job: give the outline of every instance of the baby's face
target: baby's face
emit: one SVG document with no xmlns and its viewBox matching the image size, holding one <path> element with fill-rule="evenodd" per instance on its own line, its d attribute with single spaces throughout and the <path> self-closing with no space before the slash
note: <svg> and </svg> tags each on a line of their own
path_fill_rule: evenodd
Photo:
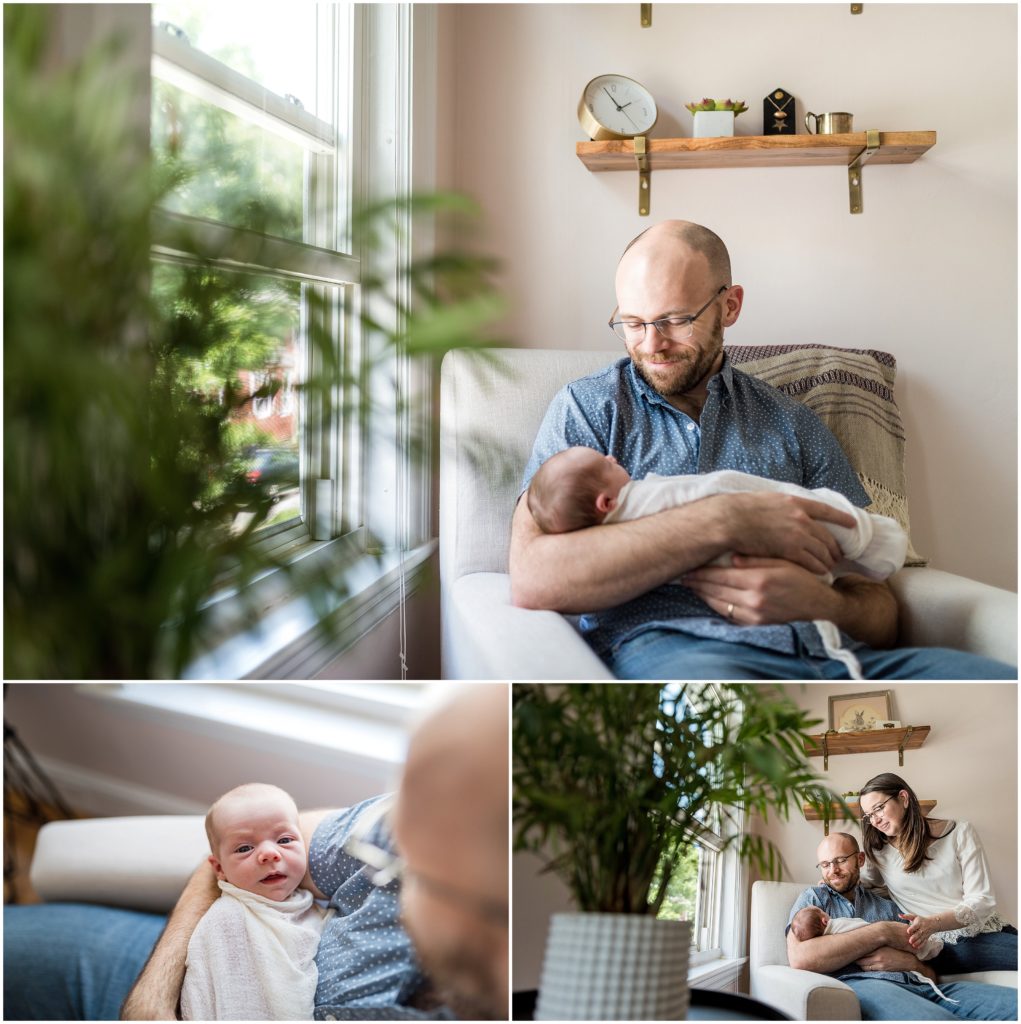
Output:
<svg viewBox="0 0 1021 1024">
<path fill-rule="evenodd" d="M 241 889 L 282 902 L 299 886 L 306 872 L 307 857 L 294 806 L 284 799 L 240 797 L 226 802 L 216 810 L 216 850 L 210 859 L 219 879 L 227 881 Z"/>
</svg>

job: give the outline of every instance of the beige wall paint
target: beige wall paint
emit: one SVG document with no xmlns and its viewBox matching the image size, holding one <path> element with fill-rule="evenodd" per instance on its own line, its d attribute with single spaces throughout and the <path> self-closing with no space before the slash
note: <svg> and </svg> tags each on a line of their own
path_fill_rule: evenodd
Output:
<svg viewBox="0 0 1021 1024">
<path fill-rule="evenodd" d="M 969 821 L 976 829 L 986 851 L 999 907 L 1005 919 L 1017 924 L 1017 866 L 1018 804 L 1017 773 L 1017 684 L 943 683 L 856 684 L 785 684 L 784 689 L 801 706 L 828 723 L 828 696 L 890 688 L 893 695 L 894 717 L 906 724 L 929 724 L 932 730 L 922 748 L 905 752 L 903 768 L 898 766 L 897 751 L 831 757 L 825 780 L 835 792 L 856 791 L 872 777 L 885 771 L 901 775 L 922 799 L 936 799 L 933 816 Z M 788 867 L 787 880 L 810 881 L 817 877 L 815 849 L 824 832 L 822 822 L 808 822 L 796 814 L 790 822 L 759 823 L 755 830 L 771 839 L 780 850 Z M 860 829 L 845 826 L 845 830 L 860 837 Z M 812 762 L 822 772 L 822 758 Z"/>
<path fill-rule="evenodd" d="M 612 280 L 616 257 L 629 239 L 654 221 L 678 216 L 708 224 L 729 243 L 737 281 L 746 285 L 745 311 L 727 339 L 735 344 L 822 343 L 888 349 L 899 359 L 898 397 L 908 432 L 908 477 L 915 545 L 938 567 L 1016 590 L 1016 317 L 1017 12 L 1013 5 L 868 4 L 862 16 L 850 16 L 848 5 L 713 5 L 656 3 L 652 29 L 641 29 L 637 4 L 465 4 L 442 10 L 441 31 L 454 33 L 447 73 L 454 83 L 455 122 L 443 150 L 453 154 L 454 185 L 479 199 L 488 221 L 486 248 L 502 257 L 511 310 L 506 333 L 528 347 L 616 349 L 605 322 L 613 306 Z M 636 174 L 587 172 L 573 152 L 582 135 L 574 112 L 584 83 L 607 70 L 633 76 L 653 90 L 662 111 L 653 138 L 692 134 L 685 102 L 705 95 L 744 98 L 751 109 L 737 119 L 738 134 L 760 133 L 762 97 L 779 85 L 796 95 L 799 121 L 806 111 L 851 110 L 858 129 L 937 130 L 939 143 L 915 165 L 865 167 L 863 216 L 849 215 L 845 173 L 840 167 L 653 172 L 651 218 L 638 217 Z"/>
</svg>

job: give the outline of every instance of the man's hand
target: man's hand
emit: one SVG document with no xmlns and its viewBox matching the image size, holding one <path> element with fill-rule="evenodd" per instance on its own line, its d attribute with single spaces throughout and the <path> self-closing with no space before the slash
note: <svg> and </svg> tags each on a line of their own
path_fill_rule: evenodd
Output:
<svg viewBox="0 0 1021 1024">
<path fill-rule="evenodd" d="M 839 613 L 841 601 L 839 593 L 803 567 L 782 559 L 752 558 L 735 554 L 732 567 L 706 566 L 684 575 L 680 580 L 717 612 L 739 625 L 763 625 L 813 619 L 834 619 Z"/>
<path fill-rule="evenodd" d="M 704 566 L 685 575 L 683 582 L 720 614 L 741 625 L 756 625 L 820 619 L 832 621 L 843 631 L 877 649 L 889 647 L 896 643 L 898 613 L 896 601 L 887 584 L 873 582 L 856 575 L 840 577 L 831 587 L 803 568 L 781 559 L 756 558 L 734 554 L 732 567 Z"/>
<path fill-rule="evenodd" d="M 935 971 L 917 958 L 914 954 L 888 946 L 878 948 L 872 953 L 858 959 L 857 964 L 865 971 L 920 971 L 933 980 L 937 980 Z"/>
<path fill-rule="evenodd" d="M 728 549 L 754 556 L 785 559 L 816 575 L 829 572 L 842 556 L 836 537 L 822 524 L 828 522 L 851 528 L 856 524 L 853 517 L 825 503 L 784 494 L 759 492 L 721 495 L 701 500 L 722 502 L 720 514 L 730 542 Z"/>
</svg>

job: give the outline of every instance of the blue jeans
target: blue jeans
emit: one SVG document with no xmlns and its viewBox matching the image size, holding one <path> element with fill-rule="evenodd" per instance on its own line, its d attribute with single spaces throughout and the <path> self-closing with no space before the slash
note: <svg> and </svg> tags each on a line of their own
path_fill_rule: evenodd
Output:
<svg viewBox="0 0 1021 1024">
<path fill-rule="evenodd" d="M 902 983 L 886 980 L 850 979 L 845 982 L 853 989 L 859 1000 L 862 1020 L 1017 1020 L 1017 989 L 974 982 L 956 982 L 939 986 L 949 999 L 957 1000 L 956 1004 L 941 999 L 929 985 L 920 982 Z"/>
<path fill-rule="evenodd" d="M 668 629 L 650 629 L 621 644 L 604 659 L 615 676 L 620 679 L 777 680 L 825 680 L 850 678 L 846 666 L 834 659 L 813 657 L 804 652 L 791 655 L 745 644 L 705 639 Z M 930 679 L 951 680 L 974 679 L 1015 679 L 1019 676 L 1016 668 L 988 658 L 947 648 L 903 648 L 881 651 L 865 647 L 854 651 L 866 679 Z"/>
<path fill-rule="evenodd" d="M 955 944 L 945 943 L 942 951 L 928 963 L 939 975 L 965 973 L 984 970 L 1005 970 L 1016 971 L 1018 967 L 1018 933 L 1010 925 L 1000 932 L 983 933 L 972 937 L 959 939 Z"/>
<path fill-rule="evenodd" d="M 5 1019 L 86 1020 L 117 1020 L 122 1005 L 164 927 L 165 916 L 77 903 L 4 906 L 4 991 L 3 1010 Z"/>
</svg>

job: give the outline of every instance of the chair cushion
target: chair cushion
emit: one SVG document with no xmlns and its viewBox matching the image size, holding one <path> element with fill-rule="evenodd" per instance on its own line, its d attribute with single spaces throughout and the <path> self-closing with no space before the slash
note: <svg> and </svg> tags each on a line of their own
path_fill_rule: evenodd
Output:
<svg viewBox="0 0 1021 1024">
<path fill-rule="evenodd" d="M 906 566 L 927 565 L 911 544 L 904 461 L 905 435 L 902 419 L 893 394 L 897 362 L 891 354 L 872 349 L 846 349 L 823 345 L 803 344 L 778 346 L 725 346 L 733 365 L 777 388 L 816 413 L 840 442 L 872 502 L 869 511 L 895 518 L 909 536 Z"/>
</svg>

